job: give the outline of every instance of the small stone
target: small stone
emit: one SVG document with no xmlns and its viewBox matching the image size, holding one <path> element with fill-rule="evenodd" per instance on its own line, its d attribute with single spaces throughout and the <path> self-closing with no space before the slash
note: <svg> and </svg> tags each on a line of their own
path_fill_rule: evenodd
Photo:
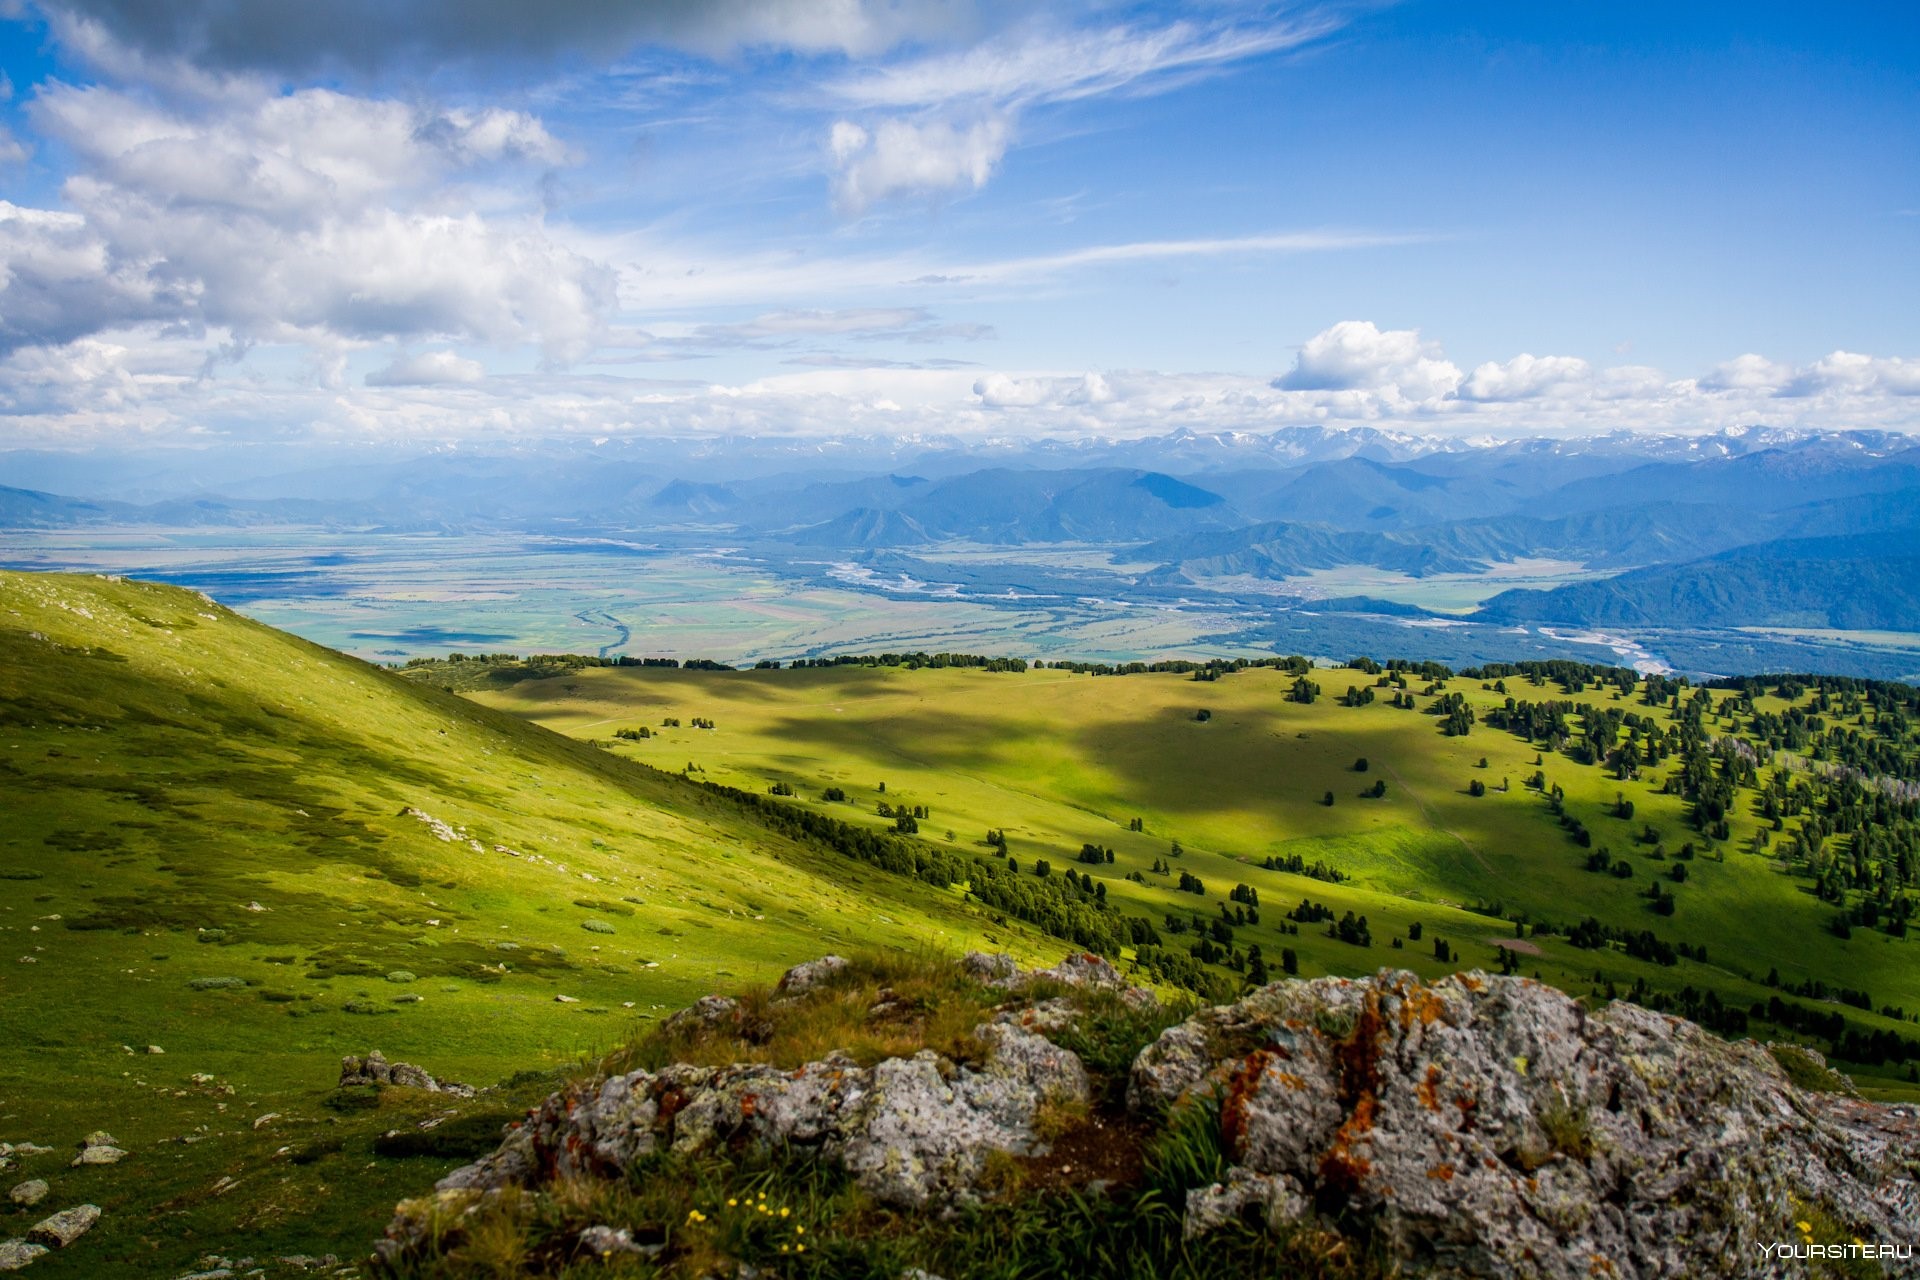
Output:
<svg viewBox="0 0 1920 1280">
<path fill-rule="evenodd" d="M 80 1144 L 83 1148 L 99 1146 L 112 1147 L 118 1145 L 118 1140 L 112 1135 L 105 1131 L 94 1131 L 81 1140 Z"/>
<path fill-rule="evenodd" d="M 581 1230 L 575 1240 L 581 1252 L 602 1257 L 613 1254 L 630 1254 L 654 1258 L 664 1250 L 664 1244 L 641 1245 L 634 1240 L 629 1229 L 596 1225 Z"/>
<path fill-rule="evenodd" d="M 578 998 L 569 996 L 562 994 L 556 994 L 553 1002 L 567 1004 L 579 1002 Z"/>
<path fill-rule="evenodd" d="M 93 1227 L 101 1218 L 101 1210 L 96 1205 L 84 1204 L 57 1213 L 35 1225 L 28 1233 L 27 1240 L 31 1243 L 45 1244 L 51 1247 L 62 1248 L 70 1244 Z"/>
<path fill-rule="evenodd" d="M 20 1270 L 49 1251 L 46 1246 L 19 1239 L 0 1240 L 0 1272 Z"/>
<path fill-rule="evenodd" d="M 280 1118 L 280 1113 L 270 1112 L 262 1115 L 252 1122 L 252 1128 L 256 1130 L 262 1129 L 275 1120 Z"/>
<path fill-rule="evenodd" d="M 148 1044 L 145 1049 L 146 1055 L 164 1055 L 165 1051 L 162 1047 L 155 1044 Z"/>
<path fill-rule="evenodd" d="M 11 1189 L 10 1196 L 12 1202 L 23 1207 L 31 1208 L 39 1204 L 49 1194 L 49 1185 L 44 1179 L 33 1179 L 22 1182 Z"/>
</svg>

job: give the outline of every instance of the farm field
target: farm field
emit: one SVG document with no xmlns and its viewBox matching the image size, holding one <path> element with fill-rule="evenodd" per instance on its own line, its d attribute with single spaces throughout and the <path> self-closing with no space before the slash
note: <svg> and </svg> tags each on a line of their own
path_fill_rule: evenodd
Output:
<svg viewBox="0 0 1920 1280">
<path fill-rule="evenodd" d="M 469 696 L 668 769 L 752 792 L 790 786 L 795 803 L 889 827 L 876 806 L 925 806 L 921 837 L 981 853 L 989 829 L 1005 832 L 1007 854 L 1029 872 L 1036 860 L 1094 878 L 1126 913 L 1215 919 L 1238 884 L 1258 891 L 1260 923 L 1233 929 L 1234 947 L 1259 946 L 1269 965 L 1291 948 L 1304 975 L 1363 973 L 1391 963 L 1430 973 L 1496 965 L 1504 948 L 1518 951 L 1521 970 L 1581 995 L 1604 988 L 1706 992 L 1740 1009 L 1778 993 L 1766 980 L 1866 989 L 1876 1008 L 1920 1009 L 1920 972 L 1909 940 L 1860 929 L 1844 940 L 1827 927 L 1834 910 L 1753 841 L 1765 823 L 1745 800 L 1732 807 L 1725 839 L 1709 840 L 1689 826 L 1687 800 L 1662 790 L 1671 766 L 1626 781 L 1484 723 L 1508 696 L 1459 677 L 1444 684 L 1474 706 L 1478 721 L 1465 736 L 1445 736 L 1437 717 L 1388 705 L 1342 706 L 1340 697 L 1377 679 L 1356 669 L 1315 669 L 1321 694 L 1310 706 L 1289 700 L 1291 673 L 1253 668 L 1204 682 L 1174 672 L 1105 676 L 1050 670 L 843 668 L 729 672 L 596 667 Z M 1571 945 L 1565 930 L 1590 915 L 1606 925 L 1704 949 L 1706 958 L 1667 965 Z M 1356 946 L 1284 917 L 1304 899 L 1367 918 L 1373 945 Z M 1564 794 L 1564 812 L 1591 832 L 1584 848 L 1560 824 L 1544 791 L 1526 784 L 1537 769 Z M 1672 719 L 1615 688 L 1589 686 L 1577 699 Z M 1307 868 L 1320 861 L 1351 877 L 1338 884 L 1261 865 L 1298 857 Z M 1596 848 L 1631 868 L 1629 879 L 1586 869 Z M 1654 913 L 1646 894 L 1657 882 L 1678 904 L 1671 917 Z M 1095 866 L 1075 860 L 1084 843 L 1113 849 L 1114 862 Z M 1515 677 L 1507 688 L 1533 700 L 1564 695 Z M 1679 885 L 1672 880 L 1682 845 L 1698 845 Z M 1733 733 L 1736 717 L 1709 715 L 1707 730 Z M 1849 1009 L 1867 1027 L 1912 1026 Z M 1787 701 L 1761 696 L 1754 710 L 1784 712 Z M 1179 875 L 1197 876 L 1203 896 L 1180 891 Z M 645 727 L 652 737 L 632 742 L 612 735 Z M 1453 959 L 1435 960 L 1434 937 L 1446 940 Z M 844 790 L 846 801 L 823 801 L 827 787 Z M 1166 939 L 1184 953 L 1191 934 Z"/>
<path fill-rule="evenodd" d="M 202 589 L 252 617 L 342 652 L 381 662 L 453 651 L 664 653 L 750 663 L 767 656 L 877 648 L 961 646 L 1123 659 L 1148 651 L 1252 652 L 1247 646 L 1200 641 L 1232 626 L 1227 605 L 1173 608 L 1111 600 L 1046 600 L 1018 609 L 957 599 L 906 598 L 837 581 L 826 563 L 812 567 L 805 581 L 723 552 L 698 553 L 621 539 L 492 535 L 374 534 L 310 530 L 132 530 L 10 534 L 1 568 L 127 573 Z"/>
</svg>

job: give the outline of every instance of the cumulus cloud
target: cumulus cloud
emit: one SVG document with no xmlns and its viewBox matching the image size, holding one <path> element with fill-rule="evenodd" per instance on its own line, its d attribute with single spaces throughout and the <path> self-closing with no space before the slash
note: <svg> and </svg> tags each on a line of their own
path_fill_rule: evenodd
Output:
<svg viewBox="0 0 1920 1280">
<path fill-rule="evenodd" d="M 1807 366 L 1796 370 L 1777 387 L 1775 394 L 1784 398 L 1802 398 L 1838 394 L 1862 395 L 1878 392 L 1903 396 L 1920 394 L 1920 360 L 1880 357 L 1837 350 Z"/>
<path fill-rule="evenodd" d="M 1773 390 L 1785 384 L 1793 374 L 1788 367 L 1758 354 L 1746 353 L 1720 364 L 1699 380 L 1700 389 L 1711 391 L 1734 391 Z"/>
<path fill-rule="evenodd" d="M 165 109 L 125 91 L 54 84 L 43 89 L 31 108 L 37 126 L 72 150 L 84 167 L 64 184 L 67 211 L 0 208 L 0 349 L 65 341 L 118 326 L 152 321 L 193 333 L 220 328 L 241 341 L 279 341 L 324 346 L 384 339 L 449 337 L 504 344 L 532 343 L 554 362 L 584 355 L 617 303 L 614 272 L 557 243 L 536 214 L 482 216 L 472 200 L 449 200 L 451 187 L 481 166 L 557 164 L 567 153 L 536 118 L 511 110 L 444 111 L 316 89 L 286 94 L 240 93 L 202 109 Z"/>
<path fill-rule="evenodd" d="M 836 170 L 833 185 L 835 205 L 847 214 L 860 214 L 875 203 L 897 196 L 935 196 L 983 187 L 1003 158 L 1011 138 L 1011 123 L 1005 116 L 995 116 L 963 126 L 942 122 L 915 123 L 902 120 L 884 120 L 871 131 L 849 121 L 837 121 L 830 132 L 829 147 Z"/>
<path fill-rule="evenodd" d="M 1571 383 L 1583 381 L 1591 375 L 1591 368 L 1585 360 L 1575 357 L 1554 356 L 1538 357 L 1524 353 L 1504 362 L 1488 362 L 1478 365 L 1458 387 L 1457 393 L 1461 399 L 1480 401 L 1515 401 L 1535 398 Z"/>
<path fill-rule="evenodd" d="M 368 373 L 365 378 L 366 385 L 374 387 L 403 387 L 477 383 L 486 375 L 484 369 L 478 362 L 461 357 L 451 351 L 438 350 L 412 355 L 398 356 L 385 367 Z"/>
<path fill-rule="evenodd" d="M 1301 347 L 1292 370 L 1274 382 L 1276 389 L 1299 391 L 1392 391 L 1411 400 L 1431 400 L 1452 392 L 1462 379 L 1458 368 L 1443 357 L 1437 344 L 1423 341 L 1416 330 L 1381 330 L 1371 321 L 1342 321 L 1314 336 Z"/>
</svg>

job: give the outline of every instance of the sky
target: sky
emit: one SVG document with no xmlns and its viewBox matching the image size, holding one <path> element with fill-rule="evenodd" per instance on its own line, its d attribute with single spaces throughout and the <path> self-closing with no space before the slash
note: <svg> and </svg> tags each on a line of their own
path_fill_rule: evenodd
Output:
<svg viewBox="0 0 1920 1280">
<path fill-rule="evenodd" d="M 168 0 L 0 0 L 0 449 L 266 442 L 421 444 L 726 434 L 1042 437 L 1353 425 L 1473 437 L 1784 427 L 1920 430 L 1920 5 L 1387 2 L 1004 5 L 997 0 L 543 0 Z"/>
</svg>

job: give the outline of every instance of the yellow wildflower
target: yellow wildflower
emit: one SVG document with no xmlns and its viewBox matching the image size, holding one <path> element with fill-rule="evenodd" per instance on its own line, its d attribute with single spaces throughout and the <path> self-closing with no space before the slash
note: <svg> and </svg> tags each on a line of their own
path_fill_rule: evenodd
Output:
<svg viewBox="0 0 1920 1280">
<path fill-rule="evenodd" d="M 779 1215 L 782 1219 L 789 1217 L 791 1212 L 790 1208 L 782 1207 L 779 1211 Z"/>
</svg>

